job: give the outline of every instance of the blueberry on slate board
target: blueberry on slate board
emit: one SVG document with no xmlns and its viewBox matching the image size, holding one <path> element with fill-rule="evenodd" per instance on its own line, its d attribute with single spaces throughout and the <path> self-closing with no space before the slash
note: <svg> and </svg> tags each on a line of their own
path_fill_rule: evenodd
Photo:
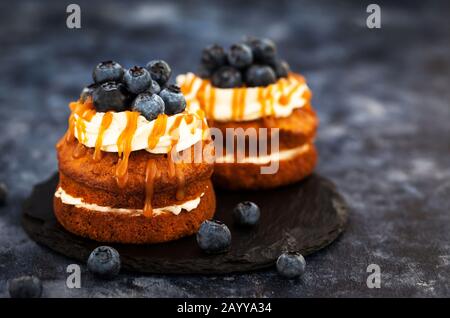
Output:
<svg viewBox="0 0 450 318">
<path fill-rule="evenodd" d="M 158 115 L 164 113 L 165 109 L 165 105 L 162 98 L 156 94 L 143 93 L 138 95 L 135 99 L 132 104 L 132 110 L 139 112 L 149 121 L 156 119 Z"/>
<path fill-rule="evenodd" d="M 165 104 L 165 114 L 171 115 L 179 113 L 185 110 L 186 106 L 186 101 L 184 96 L 181 92 L 180 87 L 176 85 L 171 85 L 164 89 L 160 92 L 160 96 L 163 100 Z"/>
<path fill-rule="evenodd" d="M 271 67 L 264 65 L 252 65 L 247 69 L 246 74 L 246 81 L 247 85 L 251 87 L 262 86 L 266 86 L 272 84 L 276 82 L 276 76 L 274 71 Z"/>
<path fill-rule="evenodd" d="M 137 66 L 135 66 L 130 69 L 126 71 L 123 77 L 124 82 L 128 91 L 134 94 L 138 94 L 143 92 L 150 87 L 151 83 L 152 83 L 152 79 L 149 72 L 145 68 Z"/>
<path fill-rule="evenodd" d="M 228 52 L 227 57 L 229 64 L 234 67 L 239 68 L 243 68 L 248 66 L 252 64 L 253 60 L 253 54 L 251 49 L 248 45 L 241 43 L 239 44 L 235 44 L 231 46 Z"/>
<path fill-rule="evenodd" d="M 129 99 L 128 94 L 125 87 L 122 83 L 111 82 L 107 82 L 102 84 L 93 91 L 93 102 L 95 107 L 98 112 L 114 111 L 118 112 L 126 110 L 126 107 Z"/>
<path fill-rule="evenodd" d="M 152 79 L 156 81 L 161 87 L 165 85 L 168 81 L 171 75 L 171 69 L 167 62 L 166 62 L 162 60 L 153 60 L 149 62 L 148 62 L 146 66 L 146 68 L 149 72 L 150 74 Z"/>
<path fill-rule="evenodd" d="M 23 276 L 21 277 L 15 278 L 9 281 L 9 293 L 11 298 L 37 298 L 41 297 L 42 291 L 42 284 L 39 278 L 32 276 Z"/>
<path fill-rule="evenodd" d="M 280 275 L 287 278 L 293 278 L 301 276 L 304 273 L 306 264 L 304 257 L 300 253 L 294 252 L 282 253 L 277 260 L 276 265 L 277 270 Z"/>
<path fill-rule="evenodd" d="M 235 222 L 240 225 L 247 226 L 253 226 L 257 224 L 259 220 L 260 216 L 260 210 L 258 206 L 254 203 L 249 201 L 245 201 L 237 204 L 233 211 L 233 217 Z"/>
<path fill-rule="evenodd" d="M 212 83 L 215 87 L 224 88 L 229 88 L 238 87 L 242 86 L 243 82 L 242 81 L 242 77 L 240 71 L 230 66 L 224 66 L 219 69 L 215 71 L 212 77 Z"/>
<path fill-rule="evenodd" d="M 205 220 L 201 225 L 198 232 L 196 237 L 198 245 L 204 252 L 214 254 L 223 253 L 229 250 L 231 243 L 231 233 L 227 226 L 219 221 L 211 220 Z"/>
<path fill-rule="evenodd" d="M 100 63 L 94 68 L 93 73 L 93 79 L 95 83 L 101 83 L 113 81 L 120 82 L 122 79 L 124 72 L 124 70 L 121 65 L 113 61 L 105 61 Z"/>
<path fill-rule="evenodd" d="M 111 278 L 115 276 L 119 273 L 121 265 L 120 256 L 118 252 L 114 248 L 107 246 L 100 246 L 93 250 L 88 259 L 87 264 L 88 270 L 98 276 L 102 278 Z"/>
</svg>

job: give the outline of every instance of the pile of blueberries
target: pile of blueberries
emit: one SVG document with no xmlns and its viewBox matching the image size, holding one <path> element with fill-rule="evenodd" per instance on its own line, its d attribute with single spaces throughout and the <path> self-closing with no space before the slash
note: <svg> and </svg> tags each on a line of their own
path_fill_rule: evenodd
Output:
<svg viewBox="0 0 450 318">
<path fill-rule="evenodd" d="M 186 104 L 185 99 L 180 89 L 177 85 L 169 85 L 168 82 L 172 72 L 170 67 L 164 60 L 154 60 L 147 63 L 146 67 L 136 66 L 129 69 L 124 69 L 119 63 L 112 61 L 107 61 L 99 63 L 93 70 L 93 77 L 94 83 L 83 89 L 80 97 L 81 101 L 85 101 L 88 96 L 92 97 L 95 108 L 99 112 L 113 111 L 117 112 L 124 111 L 129 109 L 140 112 L 146 119 L 150 121 L 156 118 L 160 114 L 172 115 L 184 111 Z"/>
<path fill-rule="evenodd" d="M 199 76 L 205 79 L 210 79 L 213 85 L 220 88 L 230 88 L 243 86 L 244 84 L 249 87 L 266 86 L 276 82 L 278 78 L 287 77 L 290 70 L 289 66 L 285 61 L 278 58 L 276 46 L 272 40 L 248 37 L 241 43 L 233 44 L 227 52 L 221 45 L 214 44 L 207 47 L 202 51 L 201 62 L 198 72 Z"/>
</svg>

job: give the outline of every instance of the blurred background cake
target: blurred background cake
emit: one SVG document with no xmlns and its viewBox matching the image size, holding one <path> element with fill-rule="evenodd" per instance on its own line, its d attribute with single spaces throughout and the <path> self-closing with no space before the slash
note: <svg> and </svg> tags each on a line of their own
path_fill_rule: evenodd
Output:
<svg viewBox="0 0 450 318">
<path fill-rule="evenodd" d="M 222 187 L 234 189 L 248 189 L 271 188 L 292 183 L 300 180 L 312 173 L 317 161 L 317 153 L 313 143 L 316 133 L 318 120 L 311 104 L 311 92 L 302 76 L 291 71 L 287 62 L 278 58 L 275 44 L 270 39 L 246 38 L 243 42 L 234 44 L 227 50 L 216 44 L 206 47 L 202 53 L 200 67 L 196 74 L 188 73 L 177 77 L 177 81 L 186 97 L 189 110 L 203 109 L 206 114 L 210 126 L 219 129 L 225 137 L 227 129 L 244 131 L 251 138 L 252 131 L 258 145 L 264 144 L 268 147 L 263 154 L 260 147 L 255 153 L 249 149 L 250 142 L 245 142 L 245 149 L 238 149 L 238 142 L 230 149 L 225 138 L 218 142 L 219 146 L 223 140 L 222 151 L 216 151 L 216 159 L 214 177 L 214 182 Z M 237 156 L 239 152 L 244 153 L 239 160 Z M 261 169 L 272 165 L 274 169 Z"/>
</svg>

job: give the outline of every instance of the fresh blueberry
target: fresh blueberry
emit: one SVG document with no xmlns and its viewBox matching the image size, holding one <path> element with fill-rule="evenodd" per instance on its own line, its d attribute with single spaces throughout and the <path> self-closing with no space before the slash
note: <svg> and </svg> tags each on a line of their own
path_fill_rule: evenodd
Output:
<svg viewBox="0 0 450 318">
<path fill-rule="evenodd" d="M 273 63 L 273 68 L 277 77 L 277 78 L 286 77 L 287 77 L 290 71 L 290 68 L 287 62 L 283 60 L 276 60 L 274 64 Z"/>
<path fill-rule="evenodd" d="M 120 255 L 114 248 L 107 246 L 100 246 L 92 251 L 88 259 L 87 264 L 88 270 L 102 278 L 111 278 L 115 276 L 119 273 L 121 265 Z"/>
<path fill-rule="evenodd" d="M 21 277 L 15 278 L 9 281 L 9 293 L 11 298 L 37 298 L 41 297 L 43 287 L 41 282 L 39 278 L 32 276 L 23 276 Z"/>
<path fill-rule="evenodd" d="M 85 102 L 88 97 L 92 97 L 93 93 L 93 92 L 98 86 L 98 84 L 93 83 L 89 85 L 85 87 L 84 87 L 80 95 L 80 100 L 83 104 Z"/>
<path fill-rule="evenodd" d="M 276 55 L 276 46 L 274 42 L 268 39 L 252 38 L 248 38 L 246 42 L 252 49 L 253 55 L 255 62 L 265 64 L 271 64 L 275 61 Z"/>
<path fill-rule="evenodd" d="M 263 65 L 252 65 L 247 69 L 246 74 L 246 81 L 247 85 L 251 87 L 260 86 L 266 86 L 276 82 L 276 76 L 274 71 L 271 67 Z"/>
<path fill-rule="evenodd" d="M 144 67 L 135 66 L 125 72 L 123 79 L 128 91 L 134 94 L 138 94 L 143 92 L 151 86 L 152 80 L 150 74 Z"/>
<path fill-rule="evenodd" d="M 150 85 L 148 89 L 145 92 L 152 94 L 159 94 L 161 90 L 161 88 L 159 84 L 156 81 L 152 80 Z"/>
<path fill-rule="evenodd" d="M 128 102 L 129 102 L 128 94 L 125 87 L 122 83 L 111 82 L 107 82 L 102 84 L 93 91 L 93 102 L 95 107 L 98 112 L 114 111 L 119 112 L 125 110 Z"/>
<path fill-rule="evenodd" d="M 2 206 L 6 203 L 7 197 L 8 192 L 7 189 L 6 185 L 4 183 L 0 183 L 0 206 Z"/>
<path fill-rule="evenodd" d="M 146 67 L 150 74 L 152 79 L 156 81 L 161 87 L 165 85 L 168 81 L 171 75 L 171 69 L 167 62 L 166 62 L 162 60 L 153 60 L 149 62 L 148 62 L 146 66 Z"/>
<path fill-rule="evenodd" d="M 186 101 L 184 96 L 181 92 L 180 87 L 176 85 L 170 85 L 161 91 L 159 95 L 163 99 L 165 106 L 165 112 L 167 115 L 171 115 L 179 113 L 184 111 L 186 107 Z"/>
<path fill-rule="evenodd" d="M 225 51 L 222 46 L 215 44 L 213 44 L 208 46 L 202 50 L 201 59 L 201 64 L 205 67 L 211 71 L 219 68 L 224 65 L 225 65 L 227 58 Z"/>
<path fill-rule="evenodd" d="M 224 66 L 219 69 L 215 71 L 212 77 L 212 83 L 215 87 L 224 88 L 229 88 L 238 87 L 242 86 L 242 77 L 240 71 L 230 66 Z"/>
<path fill-rule="evenodd" d="M 243 68 L 248 66 L 252 64 L 253 60 L 253 56 L 251 48 L 248 45 L 244 44 L 235 44 L 231 46 L 229 52 L 228 50 L 227 58 L 230 65 L 237 68 Z"/>
<path fill-rule="evenodd" d="M 143 93 L 138 95 L 135 99 L 132 104 L 132 110 L 139 112 L 149 121 L 156 119 L 158 115 L 164 113 L 165 107 L 164 101 L 161 97 L 156 94 Z"/>
<path fill-rule="evenodd" d="M 294 252 L 287 252 L 289 253 L 284 253 L 279 256 L 276 263 L 277 270 L 280 275 L 289 278 L 293 278 L 301 276 L 304 273 L 306 264 L 304 257 L 300 253 Z"/>
<path fill-rule="evenodd" d="M 207 220 L 202 223 L 196 236 L 197 242 L 200 248 L 207 253 L 222 253 L 228 251 L 230 247 L 231 243 L 231 235 L 230 231 L 226 225 L 218 221 L 210 220 L 212 221 Z"/>
<path fill-rule="evenodd" d="M 252 202 L 246 201 L 240 203 L 234 208 L 233 212 L 233 216 L 236 223 L 240 225 L 249 226 L 253 226 L 257 224 L 259 220 L 260 216 L 260 210 L 258 206 L 254 203 Z"/>
<path fill-rule="evenodd" d="M 106 82 L 114 81 L 119 82 L 121 81 L 124 73 L 124 71 L 121 65 L 113 61 L 105 61 L 98 64 L 94 69 L 93 74 L 93 78 L 94 82 L 98 84 Z"/>
</svg>

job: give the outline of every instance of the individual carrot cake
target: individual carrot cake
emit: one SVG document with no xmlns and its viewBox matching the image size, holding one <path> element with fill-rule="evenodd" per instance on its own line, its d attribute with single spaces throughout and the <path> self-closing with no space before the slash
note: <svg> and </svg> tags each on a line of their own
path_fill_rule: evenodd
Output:
<svg viewBox="0 0 450 318">
<path fill-rule="evenodd" d="M 311 105 L 311 92 L 302 76 L 290 71 L 288 64 L 277 57 L 275 44 L 271 40 L 265 39 L 250 38 L 241 43 L 232 45 L 228 51 L 216 44 L 203 49 L 199 71 L 195 74 L 191 73 L 178 76 L 177 81 L 186 97 L 189 110 L 202 109 L 206 114 L 216 144 L 216 159 L 213 180 L 219 186 L 231 189 L 249 189 L 272 188 L 299 181 L 312 173 L 317 161 L 317 153 L 313 142 L 318 124 L 318 119 Z"/>
<path fill-rule="evenodd" d="M 109 61 L 100 63 L 93 71 L 94 83 L 84 89 L 78 101 L 70 103 L 71 112 L 68 131 L 56 145 L 59 167 L 59 181 L 54 198 L 54 212 L 60 224 L 70 232 L 102 242 L 138 243 L 154 243 L 170 241 L 195 233 L 204 220 L 212 218 L 215 210 L 215 196 L 210 179 L 213 171 L 213 163 L 193 155 L 195 151 L 206 151 L 213 147 L 202 110 L 191 112 L 187 111 L 185 98 L 176 85 L 168 85 L 171 69 L 165 61 L 157 60 L 148 63 L 146 67 L 122 68 L 117 62 Z"/>
</svg>

